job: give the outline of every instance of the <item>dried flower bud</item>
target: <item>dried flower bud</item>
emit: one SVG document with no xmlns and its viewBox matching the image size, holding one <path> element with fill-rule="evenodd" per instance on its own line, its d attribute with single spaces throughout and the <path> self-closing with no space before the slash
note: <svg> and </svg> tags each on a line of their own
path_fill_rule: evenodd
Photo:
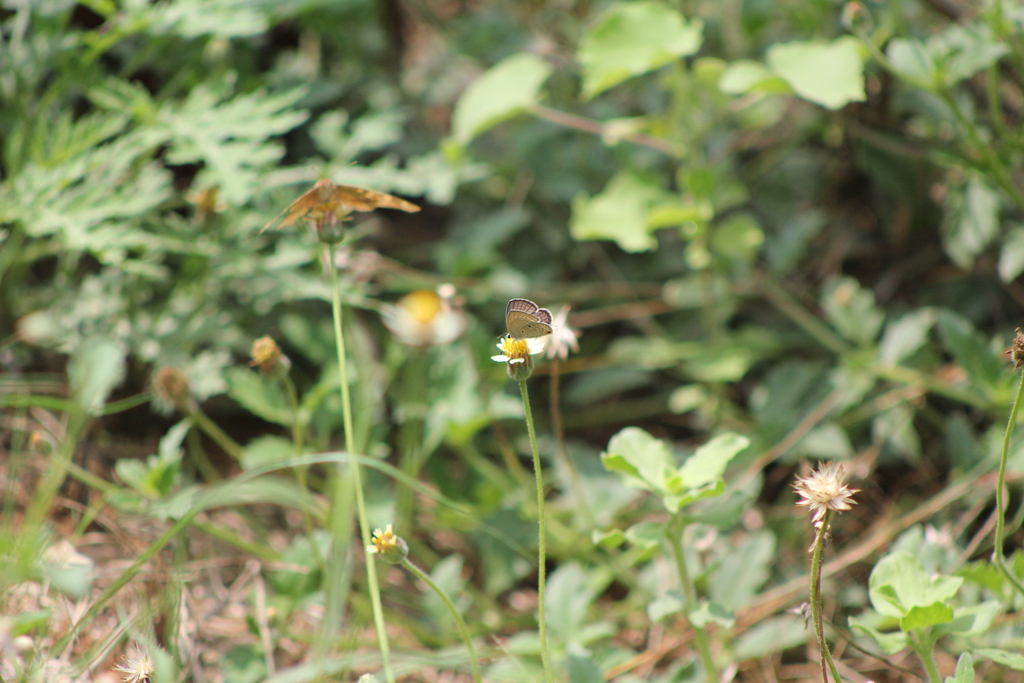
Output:
<svg viewBox="0 0 1024 683">
<path fill-rule="evenodd" d="M 336 245 L 342 242 L 345 236 L 346 230 L 344 225 L 345 215 L 338 216 L 335 212 L 328 211 L 321 216 L 312 221 L 319 240 L 326 244 Z"/>
<path fill-rule="evenodd" d="M 166 366 L 159 369 L 151 379 L 152 390 L 157 400 L 167 405 L 175 407 L 183 411 L 187 409 L 191 394 L 189 387 L 188 380 L 182 371 L 176 368 Z"/>
<path fill-rule="evenodd" d="M 274 340 L 267 335 L 254 341 L 251 350 L 251 366 L 257 367 L 267 377 L 274 380 L 282 380 L 289 373 L 291 366 L 290 359 L 284 354 Z"/>
<path fill-rule="evenodd" d="M 1015 336 L 1011 347 L 1008 352 L 1013 364 L 1014 369 L 1020 369 L 1024 363 L 1024 333 L 1022 333 L 1021 328 L 1017 327 L 1015 330 Z"/>
</svg>

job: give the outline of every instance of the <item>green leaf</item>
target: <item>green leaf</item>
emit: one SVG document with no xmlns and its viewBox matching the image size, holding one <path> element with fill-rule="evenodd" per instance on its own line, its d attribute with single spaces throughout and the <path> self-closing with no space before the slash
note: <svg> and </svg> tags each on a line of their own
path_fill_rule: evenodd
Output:
<svg viewBox="0 0 1024 683">
<path fill-rule="evenodd" d="M 593 530 L 591 537 L 592 542 L 596 545 L 606 548 L 614 548 L 619 546 L 626 541 L 626 536 L 620 529 L 612 529 L 608 531 Z"/>
<path fill-rule="evenodd" d="M 590 577 L 580 565 L 574 562 L 570 562 L 559 567 L 550 577 L 546 587 L 547 608 L 547 624 L 553 636 L 565 644 L 576 640 L 579 633 L 586 624 L 586 613 L 595 597 L 595 592 L 589 584 Z"/>
<path fill-rule="evenodd" d="M 1005 282 L 1011 282 L 1024 272 L 1024 224 L 1015 223 L 1010 226 L 1000 250 L 997 270 L 1001 279 Z"/>
<path fill-rule="evenodd" d="M 228 395 L 252 413 L 272 423 L 288 426 L 292 425 L 292 413 L 288 399 L 278 383 L 268 379 L 259 373 L 245 368 L 231 367 L 224 370 L 224 376 L 228 384 Z"/>
<path fill-rule="evenodd" d="M 931 308 L 923 308 L 906 313 L 898 319 L 886 325 L 879 348 L 879 361 L 886 365 L 896 365 L 910 356 L 924 346 L 928 339 L 928 334 L 937 321 L 935 310 Z"/>
<path fill-rule="evenodd" d="M 568 649 L 568 658 L 567 665 L 570 683 L 590 683 L 604 679 L 602 670 L 587 651 L 580 645 L 576 643 L 571 643 Z"/>
<path fill-rule="evenodd" d="M 668 485 L 675 472 L 675 463 L 671 452 L 666 444 L 638 427 L 627 427 L 610 439 L 607 451 L 601 454 L 602 464 L 610 471 L 619 473 L 628 485 L 635 486 L 658 492 L 666 492 Z"/>
<path fill-rule="evenodd" d="M 960 655 L 958 660 L 954 676 L 945 678 L 943 683 L 974 683 L 975 679 L 975 674 L 972 657 L 969 652 L 965 652 Z"/>
<path fill-rule="evenodd" d="M 833 280 L 824 289 L 822 296 L 822 306 L 828 318 L 838 332 L 847 339 L 863 346 L 869 345 L 875 341 L 883 323 L 885 315 L 883 311 L 877 307 L 874 294 L 871 290 L 861 287 L 853 277 L 845 276 Z"/>
<path fill-rule="evenodd" d="M 971 269 L 975 258 L 989 246 L 999 233 L 1001 204 L 999 193 L 976 177 L 964 185 L 952 188 L 947 192 L 942 230 L 944 249 L 956 264 L 966 269 Z"/>
<path fill-rule="evenodd" d="M 583 96 L 588 99 L 632 77 L 657 69 L 682 57 L 696 53 L 701 46 L 703 23 L 700 19 L 689 20 L 675 10 L 659 2 L 640 1 L 615 3 L 584 36 L 580 44 L 578 58 L 583 68 Z"/>
<path fill-rule="evenodd" d="M 891 41 L 887 47 L 886 55 L 891 66 L 901 77 L 924 89 L 934 89 L 938 82 L 936 65 L 930 53 L 924 44 L 920 40 L 912 38 L 908 39 L 896 38 Z"/>
<path fill-rule="evenodd" d="M 685 602 L 683 596 L 677 591 L 671 590 L 659 595 L 648 604 L 647 611 L 649 619 L 653 622 L 658 622 L 668 616 L 682 612 L 685 606 Z M 693 624 L 697 627 L 701 626 Z"/>
<path fill-rule="evenodd" d="M 629 527 L 625 533 L 625 539 L 630 542 L 633 546 L 647 550 L 656 549 L 664 538 L 664 523 L 652 521 L 641 521 Z"/>
<path fill-rule="evenodd" d="M 900 627 L 902 631 L 909 632 L 914 630 L 925 629 L 936 625 L 950 623 L 953 619 L 953 609 L 939 601 L 927 606 L 915 606 L 909 609 L 906 614 L 900 621 Z"/>
<path fill-rule="evenodd" d="M 735 661 L 741 661 L 760 658 L 773 653 L 777 653 L 802 644 L 806 642 L 810 631 L 806 628 L 802 618 L 792 615 L 784 615 L 766 619 L 744 633 L 737 640 L 734 651 Z"/>
<path fill-rule="evenodd" d="M 629 252 L 638 252 L 652 250 L 658 244 L 650 234 L 649 211 L 653 205 L 663 199 L 664 193 L 661 188 L 638 175 L 628 171 L 620 171 L 609 182 L 601 193 L 592 197 L 578 196 L 573 200 L 570 232 L 576 240 L 610 239 L 616 241 L 623 250 Z"/>
<path fill-rule="evenodd" d="M 987 344 L 969 321 L 952 311 L 943 309 L 939 313 L 938 328 L 943 345 L 953 356 L 957 362 L 966 372 L 972 384 L 980 390 L 992 392 L 998 385 L 1005 369 L 1003 361 Z"/>
<path fill-rule="evenodd" d="M 749 446 L 749 438 L 733 433 L 725 433 L 715 437 L 710 441 L 697 449 L 694 454 L 687 459 L 679 471 L 682 481 L 682 485 L 688 488 L 699 488 L 713 482 L 721 477 L 729 463 L 735 456 Z"/>
<path fill-rule="evenodd" d="M 789 84 L 799 96 L 831 109 L 838 109 L 853 101 L 865 101 L 862 48 L 858 40 L 848 35 L 829 43 L 813 41 L 776 44 L 769 48 L 766 56 L 769 67 Z"/>
<path fill-rule="evenodd" d="M 247 470 L 266 465 L 270 465 L 281 462 L 295 455 L 295 445 L 290 441 L 279 436 L 267 435 L 251 440 L 243 449 L 240 459 L 240 463 L 243 469 Z"/>
<path fill-rule="evenodd" d="M 745 94 L 751 92 L 782 93 L 793 93 L 792 89 L 786 81 L 760 62 L 742 59 L 731 63 L 717 83 L 721 91 L 730 94 Z"/>
<path fill-rule="evenodd" d="M 963 79 L 967 78 L 995 63 L 1009 52 L 1009 47 L 998 40 L 989 24 L 980 21 L 964 25 L 953 23 L 940 33 L 928 38 L 927 48 L 937 66 L 938 73 L 947 86 L 951 86 Z"/>
<path fill-rule="evenodd" d="M 906 648 L 910 643 L 908 635 L 902 631 L 884 632 L 878 629 L 872 622 L 878 621 L 871 616 L 878 616 L 875 612 L 868 611 L 866 614 L 848 618 L 851 628 L 858 630 L 872 638 L 883 652 L 888 655 L 892 655 Z"/>
<path fill-rule="evenodd" d="M 898 618 L 909 617 L 908 624 L 926 623 L 928 619 L 943 617 L 935 609 L 935 603 L 945 603 L 955 595 L 964 581 L 962 577 L 942 576 L 929 576 L 918 559 L 906 551 L 898 551 L 880 559 L 872 571 L 869 581 L 869 594 L 873 607 L 881 614 Z M 946 621 L 952 620 L 952 612 L 950 608 Z M 921 608 L 912 614 L 913 608 Z"/>
<path fill-rule="evenodd" d="M 455 140 L 464 145 L 483 132 L 500 122 L 518 115 L 536 103 L 540 88 L 553 71 L 552 66 L 539 56 L 529 53 L 520 53 L 511 56 L 498 63 L 467 87 L 455 106 L 452 117 L 452 134 Z"/>
<path fill-rule="evenodd" d="M 739 547 L 726 553 L 707 577 L 708 593 L 711 600 L 728 610 L 736 610 L 752 602 L 758 591 L 769 577 L 771 567 L 775 561 L 776 542 L 774 534 L 766 529 L 752 534 L 740 543 Z"/>
<path fill-rule="evenodd" d="M 988 632 L 995 619 L 1003 610 L 1001 603 L 995 600 L 989 600 L 979 604 L 955 609 L 952 621 L 936 631 L 943 633 L 951 633 L 963 636 L 980 636 Z"/>
<path fill-rule="evenodd" d="M 699 607 L 688 614 L 688 617 L 692 625 L 697 628 L 703 628 L 707 625 L 713 623 L 724 629 L 731 629 L 735 623 L 735 618 L 733 614 L 724 607 L 714 602 L 702 601 Z"/>
<path fill-rule="evenodd" d="M 1017 652 L 1013 652 L 992 648 L 972 649 L 973 654 L 984 657 L 1004 666 L 1020 671 L 1024 671 L 1024 655 Z"/>
<path fill-rule="evenodd" d="M 104 404 L 110 393 L 124 378 L 126 349 L 123 344 L 108 339 L 98 338 L 91 338 L 84 341 L 71 358 L 68 365 L 69 380 L 75 402 L 82 411 L 94 416 L 102 413 Z"/>
</svg>

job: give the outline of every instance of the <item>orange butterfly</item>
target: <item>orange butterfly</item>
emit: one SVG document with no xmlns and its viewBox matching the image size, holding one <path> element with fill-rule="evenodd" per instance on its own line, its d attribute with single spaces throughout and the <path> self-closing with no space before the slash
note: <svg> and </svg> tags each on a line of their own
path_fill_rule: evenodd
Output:
<svg viewBox="0 0 1024 683">
<path fill-rule="evenodd" d="M 273 220 L 264 227 L 264 231 L 272 226 L 281 227 L 290 225 L 301 219 L 315 222 L 322 220 L 329 214 L 334 214 L 337 218 L 342 219 L 353 211 L 367 212 L 379 208 L 392 208 L 410 212 L 418 212 L 421 208 L 412 203 L 388 194 L 366 189 L 336 184 L 328 179 L 321 179 L 309 190 L 289 205 Z"/>
</svg>

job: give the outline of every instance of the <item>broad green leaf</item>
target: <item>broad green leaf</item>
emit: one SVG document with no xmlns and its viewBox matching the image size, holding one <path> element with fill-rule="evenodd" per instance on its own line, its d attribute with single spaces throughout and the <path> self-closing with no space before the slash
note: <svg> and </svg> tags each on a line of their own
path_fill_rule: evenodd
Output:
<svg viewBox="0 0 1024 683">
<path fill-rule="evenodd" d="M 653 622 L 658 622 L 670 615 L 682 612 L 685 606 L 685 601 L 682 595 L 677 591 L 668 591 L 659 595 L 648 604 L 647 611 L 649 619 Z M 696 623 L 695 626 L 700 627 Z"/>
<path fill-rule="evenodd" d="M 682 485 L 687 488 L 699 488 L 711 483 L 720 478 L 731 460 L 748 446 L 750 442 L 746 437 L 732 433 L 726 433 L 717 436 L 707 443 L 697 449 L 694 454 L 687 459 L 679 471 L 682 481 Z"/>
<path fill-rule="evenodd" d="M 979 656 L 984 657 L 1004 666 L 1020 671 L 1024 671 L 1024 655 L 1018 652 L 1012 652 L 1000 649 L 991 648 L 972 649 L 973 654 Z"/>
<path fill-rule="evenodd" d="M 998 192 L 978 178 L 974 178 L 963 186 L 951 188 L 947 193 L 942 231 L 944 248 L 952 260 L 965 269 L 972 268 L 975 257 L 984 251 L 999 234 L 1001 203 Z"/>
<path fill-rule="evenodd" d="M 68 366 L 69 379 L 75 402 L 81 410 L 91 415 L 99 415 L 109 394 L 124 379 L 126 350 L 123 344 L 108 339 L 98 338 L 91 338 L 84 341 L 71 357 Z"/>
<path fill-rule="evenodd" d="M 922 308 L 907 313 L 898 319 L 886 325 L 879 348 L 879 361 L 886 365 L 896 365 L 913 354 L 927 342 L 929 332 L 936 323 L 936 314 L 933 308 Z"/>
<path fill-rule="evenodd" d="M 1005 282 L 1011 282 L 1024 272 L 1024 224 L 1014 223 L 1010 228 L 1000 250 L 997 270 L 1001 279 Z"/>
<path fill-rule="evenodd" d="M 682 57 L 696 53 L 702 42 L 703 22 L 699 19 L 689 20 L 677 11 L 659 2 L 642 1 L 638 2 L 622 2 L 614 4 L 584 36 L 577 55 L 583 69 L 583 96 L 588 99 L 632 77 L 657 69 Z"/>
<path fill-rule="evenodd" d="M 550 577 L 546 587 L 547 608 L 547 624 L 553 636 L 565 644 L 576 640 L 579 633 L 586 623 L 587 610 L 595 598 L 595 593 L 588 580 L 587 571 L 574 561 L 560 566 Z"/>
<path fill-rule="evenodd" d="M 272 435 L 265 435 L 252 440 L 243 449 L 240 459 L 240 463 L 243 469 L 247 470 L 262 466 L 281 462 L 296 455 L 294 443 L 281 437 Z"/>
<path fill-rule="evenodd" d="M 942 576 L 929 576 L 918 559 L 909 553 L 899 550 L 879 560 L 872 571 L 869 581 L 869 594 L 873 607 L 881 614 L 898 618 L 908 615 L 914 607 L 931 608 L 934 603 L 945 603 L 957 593 L 964 580 L 962 577 Z"/>
<path fill-rule="evenodd" d="M 688 617 L 692 625 L 697 628 L 702 628 L 709 624 L 713 623 L 722 628 L 728 629 L 732 628 L 735 622 L 735 618 L 733 614 L 724 607 L 714 602 L 702 601 L 698 608 L 689 613 Z"/>
<path fill-rule="evenodd" d="M 78 552 L 72 544 L 66 539 L 59 539 L 55 544 L 48 547 L 42 554 L 39 564 L 40 571 L 58 591 L 77 600 L 84 598 L 89 592 L 92 584 L 94 563 L 89 557 Z"/>
<path fill-rule="evenodd" d="M 666 444 L 638 427 L 627 427 L 610 439 L 607 451 L 601 454 L 602 463 L 607 470 L 621 474 L 628 485 L 636 486 L 657 492 L 665 491 L 675 472 L 675 463 L 671 452 Z"/>
<path fill-rule="evenodd" d="M 810 430 L 791 450 L 790 456 L 795 455 L 809 456 L 818 459 L 846 459 L 853 456 L 854 450 L 846 431 L 834 422 L 830 421 L 819 425 Z"/>
<path fill-rule="evenodd" d="M 638 252 L 652 250 L 658 244 L 650 233 L 649 212 L 653 205 L 662 200 L 665 194 L 661 188 L 629 171 L 620 171 L 609 182 L 603 191 L 594 197 L 578 196 L 573 200 L 570 230 L 573 237 L 578 240 L 610 239 L 616 241 L 623 250 L 629 252 Z"/>
<path fill-rule="evenodd" d="M 928 38 L 927 48 L 933 59 L 940 77 L 949 86 L 971 76 L 994 63 L 1009 52 L 1008 46 L 997 39 L 988 23 L 976 21 L 965 25 L 954 23 L 950 25 L 940 33 Z"/>
<path fill-rule="evenodd" d="M 952 311 L 944 310 L 939 311 L 938 328 L 943 345 L 952 354 L 959 365 L 966 371 L 971 382 L 978 390 L 991 391 L 997 386 L 1004 371 L 1004 362 L 988 345 L 969 321 Z"/>
<path fill-rule="evenodd" d="M 568 658 L 567 665 L 570 683 L 590 683 L 604 679 L 603 672 L 590 654 L 579 643 L 571 643 L 568 649 Z"/>
<path fill-rule="evenodd" d="M 540 88 L 554 70 L 543 58 L 530 53 L 519 53 L 504 59 L 467 87 L 457 103 L 452 116 L 452 135 L 457 142 L 464 145 L 483 132 L 500 122 L 518 115 L 536 103 Z"/>
<path fill-rule="evenodd" d="M 979 604 L 955 609 L 952 621 L 936 631 L 943 633 L 952 633 L 963 636 L 980 636 L 987 633 L 995 619 L 1003 610 L 1001 603 L 995 600 L 988 600 Z"/>
<path fill-rule="evenodd" d="M 922 88 L 929 89 L 935 88 L 938 82 L 937 70 L 932 56 L 922 41 L 912 38 L 907 39 L 897 38 L 891 41 L 887 47 L 886 54 L 889 62 L 893 69 L 903 78 Z"/>
<path fill-rule="evenodd" d="M 970 653 L 965 652 L 960 655 L 958 660 L 954 676 L 945 678 L 943 683 L 974 683 L 975 679 L 975 673 L 973 665 L 973 661 Z"/>
<path fill-rule="evenodd" d="M 833 280 L 822 291 L 822 306 L 830 322 L 843 337 L 862 346 L 867 346 L 875 341 L 884 321 L 885 313 L 876 305 L 874 293 L 870 290 L 863 287 L 852 277 L 844 276 Z"/>
<path fill-rule="evenodd" d="M 870 617 L 876 613 L 869 611 L 866 615 L 850 617 L 848 621 L 851 627 L 871 637 L 885 654 L 891 655 L 901 651 L 909 645 L 909 636 L 902 631 L 884 632 L 878 629 L 874 624 L 875 620 Z"/>
<path fill-rule="evenodd" d="M 838 109 L 853 101 L 865 100 L 862 49 L 859 41 L 849 36 L 844 36 L 830 43 L 813 41 L 776 44 L 769 48 L 766 56 L 769 67 L 789 84 L 799 96 L 831 109 Z"/>
<path fill-rule="evenodd" d="M 664 531 L 665 527 L 664 523 L 652 521 L 641 521 L 629 527 L 625 533 L 625 539 L 630 542 L 633 546 L 647 550 L 653 549 L 658 547 L 664 538 Z"/>
<path fill-rule="evenodd" d="M 279 384 L 250 369 L 234 367 L 224 370 L 224 376 L 228 384 L 228 395 L 253 414 L 273 423 L 288 426 L 292 425 L 292 412 L 286 396 Z"/>
<path fill-rule="evenodd" d="M 777 653 L 804 643 L 813 631 L 806 628 L 803 619 L 797 616 L 788 614 L 767 619 L 742 634 L 737 640 L 734 651 L 735 661 L 741 661 L 760 658 L 773 653 Z"/>
<path fill-rule="evenodd" d="M 785 80 L 773 72 L 765 65 L 757 61 L 742 59 L 731 63 L 722 76 L 718 83 L 719 88 L 725 93 L 734 94 L 745 94 L 751 92 L 784 93 L 790 93 L 794 91 Z"/>
<path fill-rule="evenodd" d="M 736 610 L 752 602 L 758 591 L 769 577 L 771 567 L 775 561 L 776 542 L 774 534 L 766 529 L 753 533 L 741 542 L 738 547 L 725 553 L 707 578 L 708 594 L 711 600 L 728 610 Z"/>
<path fill-rule="evenodd" d="M 953 619 L 953 609 L 939 601 L 927 606 L 915 606 L 909 609 L 906 614 L 900 621 L 900 627 L 903 632 L 909 632 L 915 630 L 925 629 L 936 625 L 950 623 Z"/>
</svg>

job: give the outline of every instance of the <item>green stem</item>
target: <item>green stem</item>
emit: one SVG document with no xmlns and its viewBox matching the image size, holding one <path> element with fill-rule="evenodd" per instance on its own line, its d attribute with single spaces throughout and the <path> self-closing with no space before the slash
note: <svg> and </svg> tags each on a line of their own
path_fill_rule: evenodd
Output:
<svg viewBox="0 0 1024 683">
<path fill-rule="evenodd" d="M 361 478 L 361 469 L 356 454 L 351 402 L 348 382 L 346 356 L 342 322 L 342 308 L 337 273 L 334 263 L 334 245 L 328 245 L 328 254 L 329 267 L 332 284 L 332 313 L 339 367 L 339 376 L 342 404 L 346 451 L 350 456 L 350 467 L 363 548 L 370 547 L 372 540 L 367 517 Z M 375 626 L 385 674 L 388 683 L 395 683 L 395 677 L 391 664 L 390 649 L 386 631 L 375 564 L 374 554 L 365 552 L 365 560 L 368 586 L 372 605 Z"/>
<path fill-rule="evenodd" d="M 695 627 L 690 620 L 690 615 L 697 607 L 696 591 L 687 566 L 682 545 L 682 537 L 686 525 L 676 516 L 666 528 L 666 534 L 672 551 L 684 596 L 685 610 L 684 618 L 694 634 L 694 639 L 700 654 L 705 673 L 705 681 L 712 682 L 718 680 L 718 674 L 711 653 L 707 635 L 703 628 Z"/>
<path fill-rule="evenodd" d="M 292 436 L 296 457 L 301 458 L 304 453 L 304 442 L 303 431 L 300 416 L 300 408 L 297 390 L 293 381 L 288 374 L 282 380 L 291 406 L 292 418 Z M 318 560 L 322 563 L 322 556 L 314 538 L 314 526 L 312 516 L 308 506 L 302 505 L 302 511 L 305 531 Z M 299 465 L 294 470 L 297 483 L 303 492 L 308 491 L 307 466 Z"/>
<path fill-rule="evenodd" d="M 538 544 L 538 610 L 540 649 L 542 663 L 546 683 L 552 683 L 552 676 L 549 659 L 546 626 L 546 598 L 545 594 L 546 574 L 546 534 L 544 488 L 534 425 L 526 380 L 520 380 L 519 384 L 524 406 L 526 423 L 530 440 L 535 476 L 538 512 L 539 537 Z"/>
<path fill-rule="evenodd" d="M 918 655 L 927 671 L 929 683 L 942 683 L 942 678 L 937 668 L 932 652 L 932 639 L 924 635 L 919 640 L 915 638 L 910 638 L 911 646 Z"/>
<path fill-rule="evenodd" d="M 197 404 L 190 400 L 185 413 L 194 421 L 197 426 L 230 456 L 237 461 L 241 458 L 242 448 L 202 411 Z"/>
<path fill-rule="evenodd" d="M 831 671 L 834 681 L 841 683 L 842 679 L 839 674 L 825 639 L 821 603 L 821 557 L 831 518 L 832 510 L 827 510 L 817 530 L 812 551 L 810 581 L 810 602 L 813 622 L 821 656 L 821 674 L 823 683 L 828 683 L 827 671 Z"/>
<path fill-rule="evenodd" d="M 402 562 L 403 566 L 433 589 L 445 604 L 456 623 L 458 629 L 468 651 L 473 678 L 476 683 L 481 683 L 479 666 L 469 631 L 461 615 L 453 602 L 441 587 L 432 580 L 430 576 L 416 566 L 406 558 Z"/>
<path fill-rule="evenodd" d="M 1024 587 L 1019 580 L 1005 563 L 1004 551 L 1006 503 L 1005 498 L 1005 476 L 1012 433 L 1016 422 L 1024 390 L 1024 373 L 1022 373 L 1020 382 L 1011 409 L 1010 415 L 1003 439 L 1000 461 L 996 485 L 996 501 L 997 509 L 993 561 L 997 568 L 1009 582 L 1020 594 L 1024 595 Z"/>
</svg>

